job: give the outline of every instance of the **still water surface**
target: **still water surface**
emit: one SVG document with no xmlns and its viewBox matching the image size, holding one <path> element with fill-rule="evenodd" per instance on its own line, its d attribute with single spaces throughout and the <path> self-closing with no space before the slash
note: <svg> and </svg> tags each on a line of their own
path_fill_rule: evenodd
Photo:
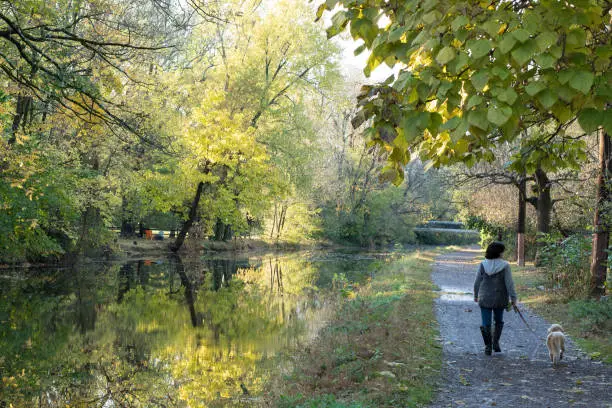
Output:
<svg viewBox="0 0 612 408">
<path fill-rule="evenodd" d="M 305 346 L 326 322 L 341 291 L 341 286 L 363 282 L 375 273 L 385 255 L 333 253 L 301 253 L 290 255 L 274 255 L 246 258 L 212 258 L 182 259 L 178 257 L 134 260 L 122 263 L 92 263 L 63 268 L 0 270 L 0 407 L 115 407 L 150 406 L 169 407 L 225 405 L 257 396 L 271 377 L 291 369 L 290 358 L 292 351 Z"/>
</svg>

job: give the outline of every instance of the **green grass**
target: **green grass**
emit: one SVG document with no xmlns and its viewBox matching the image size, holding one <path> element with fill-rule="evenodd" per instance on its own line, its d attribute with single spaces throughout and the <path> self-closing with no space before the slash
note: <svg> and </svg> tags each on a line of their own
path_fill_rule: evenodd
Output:
<svg viewBox="0 0 612 408">
<path fill-rule="evenodd" d="M 434 289 L 430 279 L 431 263 L 435 255 L 442 251 L 420 251 L 381 263 L 380 267 L 371 281 L 357 290 L 346 294 L 346 300 L 340 304 L 335 318 L 312 345 L 298 356 L 293 373 L 278 383 L 271 386 L 270 396 L 273 404 L 282 407 L 372 407 L 420 406 L 431 400 L 441 365 L 441 348 L 436 339 L 439 333 L 433 309 Z"/>
<path fill-rule="evenodd" d="M 612 364 L 612 301 L 599 301 L 580 299 L 570 299 L 561 291 L 553 291 L 546 287 L 546 278 L 544 269 L 529 266 L 521 268 L 513 268 L 513 274 L 519 299 L 552 323 L 559 323 L 584 351 L 590 354 L 592 358 L 604 361 L 605 363 Z"/>
</svg>

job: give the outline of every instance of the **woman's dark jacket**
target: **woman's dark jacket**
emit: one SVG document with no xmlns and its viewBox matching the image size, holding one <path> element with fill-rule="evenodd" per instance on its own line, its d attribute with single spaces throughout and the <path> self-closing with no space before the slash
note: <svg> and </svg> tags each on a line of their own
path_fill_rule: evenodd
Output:
<svg viewBox="0 0 612 408">
<path fill-rule="evenodd" d="M 516 294 L 509 263 L 502 259 L 498 258 L 496 259 L 486 259 L 480 264 L 474 285 L 474 297 L 478 299 L 479 306 L 483 308 L 507 308 L 509 297 L 512 301 L 516 301 Z"/>
</svg>

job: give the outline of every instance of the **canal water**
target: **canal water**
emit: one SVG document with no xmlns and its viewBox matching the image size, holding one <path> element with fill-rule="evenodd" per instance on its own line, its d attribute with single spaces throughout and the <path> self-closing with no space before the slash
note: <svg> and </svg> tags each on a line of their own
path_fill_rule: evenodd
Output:
<svg viewBox="0 0 612 408">
<path fill-rule="evenodd" d="M 256 399 L 270 379 L 291 371 L 291 355 L 296 350 L 305 347 L 326 323 L 347 286 L 361 283 L 375 274 L 386 254 L 299 253 L 290 255 L 222 258 L 155 258 L 106 263 L 88 263 L 67 267 L 28 269 L 0 269 L 0 407 L 191 407 L 232 405 L 234 401 Z"/>
</svg>

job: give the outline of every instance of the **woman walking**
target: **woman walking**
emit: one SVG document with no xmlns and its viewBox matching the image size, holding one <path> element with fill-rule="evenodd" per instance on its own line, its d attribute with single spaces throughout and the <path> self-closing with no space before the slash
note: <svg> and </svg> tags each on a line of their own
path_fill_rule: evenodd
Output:
<svg viewBox="0 0 612 408">
<path fill-rule="evenodd" d="M 498 242 L 493 242 L 487 246 L 485 254 L 485 260 L 480 264 L 474 285 L 474 301 L 478 303 L 481 309 L 482 323 L 480 327 L 485 346 L 485 355 L 491 355 L 492 351 L 501 352 L 499 341 L 504 326 L 503 317 L 504 309 L 509 305 L 509 298 L 512 305 L 515 306 L 517 297 L 515 291 L 509 263 L 500 258 L 505 249 L 504 243 Z M 491 329 L 492 319 L 492 314 L 495 322 L 495 327 L 493 333 Z"/>
</svg>

